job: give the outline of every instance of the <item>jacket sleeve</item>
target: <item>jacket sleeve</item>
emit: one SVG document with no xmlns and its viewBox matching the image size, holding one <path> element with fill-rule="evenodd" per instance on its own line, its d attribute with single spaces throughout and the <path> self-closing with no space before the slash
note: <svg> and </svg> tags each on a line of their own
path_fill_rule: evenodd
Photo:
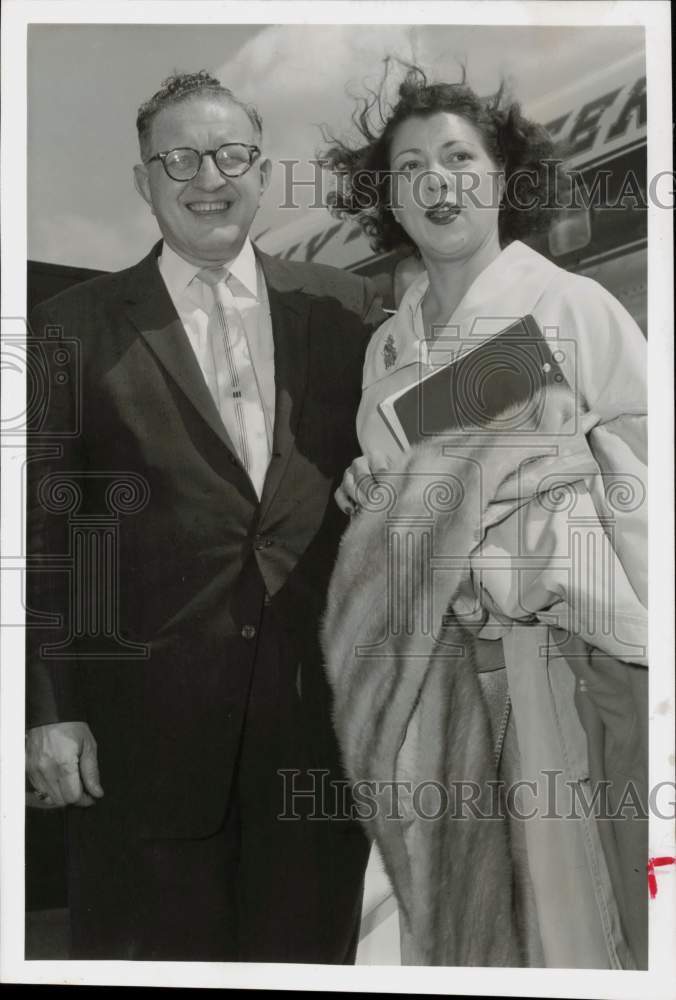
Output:
<svg viewBox="0 0 676 1000">
<path fill-rule="evenodd" d="M 593 493 L 599 473 L 584 469 L 581 456 L 579 469 L 573 464 L 552 473 L 550 490 L 535 489 L 530 499 L 488 530 L 483 544 L 473 561 L 475 578 L 480 584 L 483 604 L 499 622 L 538 621 L 558 629 L 619 660 L 637 664 L 647 664 L 647 611 L 638 598 L 616 549 L 612 527 L 598 515 Z M 490 567 L 481 571 L 482 562 Z"/>
<path fill-rule="evenodd" d="M 548 299 L 547 307 L 550 315 L 558 315 L 559 335 L 575 343 L 575 369 L 572 376 L 579 400 L 591 419 L 587 442 L 601 472 L 590 485 L 595 507 L 612 541 L 613 549 L 640 603 L 646 608 L 648 590 L 647 547 L 647 343 L 639 327 L 621 303 L 596 281 L 575 275 L 574 284 L 565 282 Z"/>
<path fill-rule="evenodd" d="M 32 313 L 27 339 L 28 363 L 28 396 L 31 400 L 27 413 L 26 524 L 27 530 L 26 615 L 26 668 L 27 726 L 32 727 L 60 721 L 84 720 L 84 710 L 78 685 L 76 661 L 57 648 L 69 638 L 72 611 L 70 598 L 73 568 L 68 566 L 69 546 L 69 509 L 78 492 L 78 473 L 85 467 L 81 420 L 82 367 L 80 345 L 57 312 L 41 306 Z"/>
<path fill-rule="evenodd" d="M 592 487 L 592 493 L 597 511 L 604 519 L 612 536 L 613 548 L 638 599 L 643 607 L 648 607 L 648 510 L 647 487 L 647 416 L 638 414 L 622 414 L 598 425 L 589 433 L 588 443 L 601 471 Z"/>
<path fill-rule="evenodd" d="M 641 416 L 618 416 L 603 422 L 598 413 L 579 411 L 562 423 L 555 436 L 555 453 L 519 467 L 516 453 L 514 466 L 520 470 L 498 493 L 484 539 L 472 559 L 476 594 L 480 594 L 483 607 L 490 612 L 492 638 L 498 621 L 503 623 L 503 632 L 515 621 L 537 621 L 556 627 L 619 660 L 639 664 L 647 664 L 647 607 L 640 593 L 641 572 L 645 572 L 645 554 L 640 542 L 646 530 L 645 466 L 640 463 L 640 447 L 629 430 L 619 433 L 623 420 L 633 425 Z M 591 448 L 593 440 L 605 442 L 605 452 L 600 462 L 601 447 Z M 622 532 L 634 530 L 626 539 Z"/>
</svg>

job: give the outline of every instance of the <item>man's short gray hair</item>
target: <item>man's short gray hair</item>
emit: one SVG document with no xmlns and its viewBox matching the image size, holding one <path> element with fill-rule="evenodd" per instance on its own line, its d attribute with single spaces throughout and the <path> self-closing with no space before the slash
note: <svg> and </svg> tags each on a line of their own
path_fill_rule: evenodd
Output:
<svg viewBox="0 0 676 1000">
<path fill-rule="evenodd" d="M 262 139 L 262 118 L 255 107 L 242 101 L 205 69 L 195 73 L 176 73 L 163 81 L 161 88 L 139 108 L 136 123 L 141 153 L 144 159 L 150 154 L 149 141 L 153 119 L 163 109 L 200 95 L 211 95 L 226 99 L 242 108 L 253 125 L 258 139 Z"/>
</svg>

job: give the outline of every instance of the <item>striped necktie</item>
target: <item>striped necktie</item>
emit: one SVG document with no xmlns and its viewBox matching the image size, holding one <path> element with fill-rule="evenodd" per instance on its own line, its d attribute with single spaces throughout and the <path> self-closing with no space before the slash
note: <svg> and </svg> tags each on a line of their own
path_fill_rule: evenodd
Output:
<svg viewBox="0 0 676 1000">
<path fill-rule="evenodd" d="M 266 426 L 265 412 L 242 318 L 236 306 L 233 293 L 228 283 L 231 277 L 226 268 L 204 268 L 196 276 L 211 288 L 213 303 L 208 319 L 207 334 L 209 344 L 207 382 L 223 422 L 260 499 L 271 455 Z"/>
</svg>

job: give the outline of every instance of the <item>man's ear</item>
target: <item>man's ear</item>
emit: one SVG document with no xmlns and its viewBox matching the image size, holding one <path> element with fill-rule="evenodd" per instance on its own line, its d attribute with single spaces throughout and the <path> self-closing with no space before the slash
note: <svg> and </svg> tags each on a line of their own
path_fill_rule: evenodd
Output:
<svg viewBox="0 0 676 1000">
<path fill-rule="evenodd" d="M 260 191 L 261 197 L 267 189 L 270 183 L 272 171 L 272 163 L 270 159 L 266 158 L 259 161 Z"/>
<path fill-rule="evenodd" d="M 155 214 L 154 212 L 147 169 L 145 165 L 141 164 L 137 164 L 133 166 L 134 180 L 134 185 L 137 191 L 150 208 L 152 213 Z"/>
</svg>

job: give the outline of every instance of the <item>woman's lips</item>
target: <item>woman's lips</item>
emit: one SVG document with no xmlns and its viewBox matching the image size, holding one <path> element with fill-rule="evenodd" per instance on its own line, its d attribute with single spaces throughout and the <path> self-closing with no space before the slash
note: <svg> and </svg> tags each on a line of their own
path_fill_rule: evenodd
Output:
<svg viewBox="0 0 676 1000">
<path fill-rule="evenodd" d="M 461 209 L 446 203 L 435 206 L 427 210 L 425 214 L 427 219 L 436 225 L 446 225 L 452 223 L 459 214 Z"/>
</svg>

